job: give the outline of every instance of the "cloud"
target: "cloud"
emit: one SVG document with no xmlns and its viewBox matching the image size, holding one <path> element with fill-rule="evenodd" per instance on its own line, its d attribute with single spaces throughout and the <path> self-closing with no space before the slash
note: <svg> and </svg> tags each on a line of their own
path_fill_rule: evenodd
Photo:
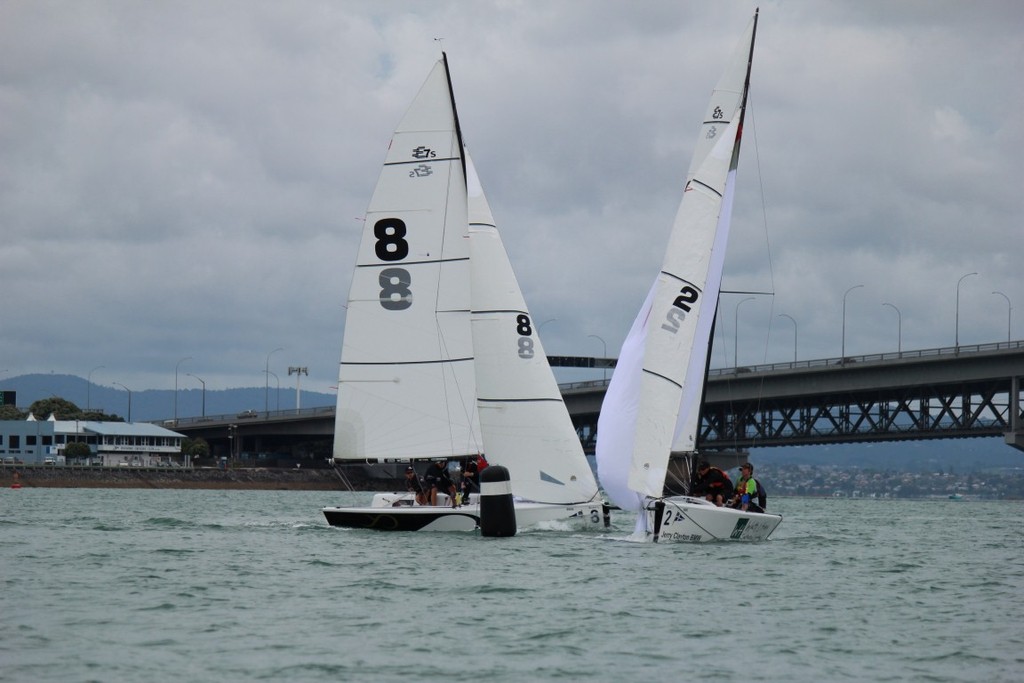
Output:
<svg viewBox="0 0 1024 683">
<path fill-rule="evenodd" d="M 4 295 L 0 310 L 1 367 L 12 375 L 51 370 L 81 375 L 103 364 L 93 380 L 166 389 L 181 358 L 213 388 L 262 385 L 269 352 L 271 371 L 284 377 L 290 364 L 310 367 L 304 385 L 323 392 L 335 383 L 348 286 L 365 210 L 392 131 L 442 48 L 448 51 L 463 128 L 534 318 L 544 321 L 545 348 L 556 354 L 598 354 L 597 334 L 614 355 L 659 265 L 706 97 L 753 10 L 754 3 L 484 2 L 110 3 L 9 2 L 0 7 L 0 266 Z M 843 340 L 842 297 L 849 287 L 845 336 L 847 354 L 893 351 L 897 334 L 891 302 L 901 310 L 903 347 L 931 348 L 953 343 L 956 283 L 964 273 L 978 271 L 960 286 L 960 343 L 1004 340 L 1008 308 L 995 289 L 1024 302 L 1014 248 L 1020 238 L 1022 118 L 1020 10 L 1013 2 L 801 3 L 763 3 L 752 85 L 750 131 L 744 146 L 725 288 L 775 292 L 735 308 L 742 296 L 723 294 L 714 364 L 730 363 L 736 335 L 742 363 L 791 359 L 795 318 L 801 358 L 838 356 Z"/>
</svg>

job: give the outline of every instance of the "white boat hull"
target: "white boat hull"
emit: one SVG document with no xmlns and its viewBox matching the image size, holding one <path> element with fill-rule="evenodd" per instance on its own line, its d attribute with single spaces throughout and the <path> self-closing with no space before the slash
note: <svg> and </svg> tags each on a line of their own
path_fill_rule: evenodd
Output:
<svg viewBox="0 0 1024 683">
<path fill-rule="evenodd" d="M 675 496 L 667 498 L 649 501 L 643 513 L 647 515 L 647 540 L 660 543 L 671 542 L 696 543 L 718 541 L 765 541 L 782 521 L 782 515 L 752 512 L 717 506 L 705 500 L 686 496 Z"/>
<path fill-rule="evenodd" d="M 458 507 L 451 507 L 446 498 L 437 506 L 416 505 L 410 493 L 376 493 L 369 506 L 325 507 L 322 511 L 330 526 L 387 531 L 472 531 L 479 528 L 480 506 L 475 494 L 469 503 Z M 514 501 L 517 527 L 522 528 L 548 522 L 565 522 L 576 528 L 598 530 L 608 525 L 603 503 L 552 504 Z"/>
</svg>

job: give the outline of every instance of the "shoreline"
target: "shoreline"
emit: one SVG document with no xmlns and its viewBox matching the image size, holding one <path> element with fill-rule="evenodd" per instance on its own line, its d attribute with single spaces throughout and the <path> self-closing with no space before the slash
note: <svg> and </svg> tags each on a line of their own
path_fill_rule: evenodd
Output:
<svg viewBox="0 0 1024 683">
<path fill-rule="evenodd" d="M 204 489 L 241 490 L 298 490 L 347 491 L 351 490 L 332 469 L 311 469 L 255 468 L 221 470 L 210 468 L 176 469 L 168 470 L 152 468 L 108 468 L 20 466 L 16 468 L 4 467 L 0 472 L 0 488 L 11 488 L 16 482 L 26 488 Z M 351 480 L 352 486 L 357 490 L 373 490 L 366 485 L 370 482 Z"/>
</svg>

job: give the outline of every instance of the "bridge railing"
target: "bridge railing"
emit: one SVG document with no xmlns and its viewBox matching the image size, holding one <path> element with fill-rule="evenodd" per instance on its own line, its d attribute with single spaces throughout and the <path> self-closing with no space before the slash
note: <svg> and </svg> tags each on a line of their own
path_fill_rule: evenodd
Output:
<svg viewBox="0 0 1024 683">
<path fill-rule="evenodd" d="M 218 414 L 212 415 L 188 417 L 178 417 L 177 426 L 194 426 L 212 422 L 217 423 L 229 422 L 238 424 L 255 423 L 272 419 L 313 417 L 326 414 L 333 414 L 336 406 L 318 406 L 306 408 L 263 411 L 245 411 L 241 413 Z M 154 422 L 162 426 L 171 427 L 175 420 L 162 420 Z"/>
<path fill-rule="evenodd" d="M 751 372 L 766 372 L 804 368 L 815 368 L 918 358 L 932 358 L 946 356 L 960 356 L 968 354 L 1007 350 L 1024 349 L 1024 341 L 1010 341 L 934 348 L 928 349 L 881 353 L 801 361 L 742 366 L 730 368 L 716 368 L 709 371 L 709 376 L 720 376 Z"/>
<path fill-rule="evenodd" d="M 726 368 L 714 368 L 709 371 L 709 376 L 717 377 L 748 373 L 756 373 L 818 368 L 920 358 L 932 358 L 946 356 L 960 356 L 968 354 L 1020 349 L 1024 348 L 1024 341 L 1011 341 L 980 344 L 943 347 L 929 349 L 882 353 L 809 360 L 750 365 Z M 599 388 L 608 385 L 608 379 L 558 384 L 561 390 L 566 391 Z"/>
</svg>

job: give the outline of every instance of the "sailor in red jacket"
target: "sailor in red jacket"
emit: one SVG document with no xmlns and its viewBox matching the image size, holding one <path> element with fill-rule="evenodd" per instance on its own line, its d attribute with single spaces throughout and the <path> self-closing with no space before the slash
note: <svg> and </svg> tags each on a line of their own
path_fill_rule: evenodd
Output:
<svg viewBox="0 0 1024 683">
<path fill-rule="evenodd" d="M 713 502 L 718 506 L 722 506 L 733 494 L 734 487 L 727 473 L 716 467 L 711 467 L 707 461 L 701 461 L 698 466 L 694 490 L 696 496 L 705 496 L 707 500 Z"/>
</svg>

